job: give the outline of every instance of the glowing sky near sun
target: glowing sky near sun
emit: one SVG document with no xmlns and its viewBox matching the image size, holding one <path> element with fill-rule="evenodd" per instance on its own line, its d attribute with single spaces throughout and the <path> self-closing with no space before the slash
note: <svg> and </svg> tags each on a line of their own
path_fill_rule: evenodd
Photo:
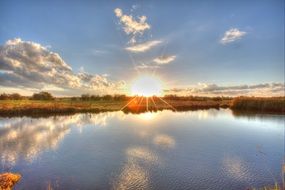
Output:
<svg viewBox="0 0 285 190">
<path fill-rule="evenodd" d="M 132 82 L 142 76 L 154 73 L 164 84 L 162 92 L 186 95 L 275 95 L 284 95 L 284 1 L 280 0 L 250 1 L 166 1 L 114 1 L 107 2 L 99 1 L 51 1 L 0 1 L 0 93 L 6 93 L 19 92 L 27 95 L 40 90 L 45 90 L 57 95 L 80 95 L 80 93 L 104 94 L 123 93 L 132 93 Z"/>
</svg>

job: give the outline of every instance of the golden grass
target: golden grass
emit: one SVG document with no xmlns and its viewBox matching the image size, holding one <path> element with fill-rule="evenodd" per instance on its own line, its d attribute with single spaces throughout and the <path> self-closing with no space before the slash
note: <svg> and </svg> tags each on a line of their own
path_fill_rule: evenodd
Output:
<svg viewBox="0 0 285 190">
<path fill-rule="evenodd" d="M 7 114 L 35 114 L 40 113 L 38 114 L 49 113 L 64 113 L 87 112 L 111 111 L 119 110 L 127 101 L 73 101 L 69 99 L 65 100 L 58 99 L 56 100 L 4 100 L 0 100 L 0 115 Z"/>
<path fill-rule="evenodd" d="M 285 97 L 271 98 L 239 97 L 232 99 L 221 99 L 207 98 L 199 99 L 187 98 L 187 97 L 171 99 L 155 97 L 148 98 L 136 97 L 128 106 L 123 109 L 124 112 L 134 112 L 136 113 L 148 111 L 154 111 L 168 109 L 176 111 L 180 111 L 215 108 L 217 109 L 222 108 L 230 108 L 234 110 L 260 112 L 285 113 Z M 118 111 L 128 103 L 133 97 L 129 97 L 124 100 L 85 100 L 70 98 L 56 98 L 53 100 L 33 100 L 29 99 L 17 100 L 0 100 L 0 115 L 22 115 L 45 114 L 69 114 L 79 112 L 93 112 L 114 111 Z"/>
<path fill-rule="evenodd" d="M 13 186 L 21 179 L 21 175 L 16 173 L 2 173 L 4 174 L 0 174 L 0 190 L 12 190 Z"/>
<path fill-rule="evenodd" d="M 231 105 L 231 108 L 235 110 L 250 111 L 268 112 L 277 113 L 285 113 L 285 97 L 269 97 L 265 98 L 255 97 L 237 97 L 239 98 L 234 98 Z"/>
</svg>

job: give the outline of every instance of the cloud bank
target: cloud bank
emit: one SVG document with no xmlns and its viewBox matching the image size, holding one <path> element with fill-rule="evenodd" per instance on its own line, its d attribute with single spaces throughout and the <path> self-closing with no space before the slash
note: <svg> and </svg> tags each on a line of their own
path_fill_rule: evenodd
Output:
<svg viewBox="0 0 285 190">
<path fill-rule="evenodd" d="M 85 91 L 105 91 L 113 89 L 115 90 L 124 88 L 125 84 L 125 81 L 113 82 L 109 81 L 105 75 L 95 75 L 87 73 L 83 71 L 79 73 L 74 73 L 69 65 L 61 58 L 59 54 L 53 52 L 40 44 L 29 41 L 24 41 L 19 38 L 9 40 L 2 46 L 0 46 L 0 86 L 16 88 L 28 88 L 36 90 L 49 89 L 49 86 L 56 90 L 59 89 L 73 90 L 82 93 Z"/>
<path fill-rule="evenodd" d="M 220 86 L 216 84 L 207 84 L 201 83 L 197 85 L 192 87 L 186 88 L 176 88 L 168 90 L 164 90 L 166 94 L 189 95 L 208 96 L 243 96 L 241 95 L 248 96 L 284 96 L 285 90 L 285 84 L 283 83 L 267 83 L 252 85 L 242 85 L 224 86 Z"/>
<path fill-rule="evenodd" d="M 161 56 L 154 59 L 153 61 L 158 64 L 167 64 L 175 60 L 176 58 L 176 56 L 174 55 L 170 56 L 164 55 L 166 56 Z"/>
<path fill-rule="evenodd" d="M 219 41 L 223 44 L 227 44 L 235 41 L 240 39 L 247 34 L 247 33 L 236 28 L 233 28 L 225 32 L 223 38 Z"/>
</svg>

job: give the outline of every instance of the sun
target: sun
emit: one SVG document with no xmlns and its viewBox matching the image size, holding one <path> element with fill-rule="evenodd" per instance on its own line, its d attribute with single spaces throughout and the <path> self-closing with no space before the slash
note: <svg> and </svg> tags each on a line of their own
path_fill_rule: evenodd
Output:
<svg viewBox="0 0 285 190">
<path fill-rule="evenodd" d="M 147 75 L 142 75 L 144 76 L 140 76 L 135 80 L 134 81 L 131 86 L 131 94 L 134 95 L 142 96 L 146 97 L 155 96 L 160 96 L 162 93 L 162 84 L 161 80 L 153 76 Z"/>
</svg>

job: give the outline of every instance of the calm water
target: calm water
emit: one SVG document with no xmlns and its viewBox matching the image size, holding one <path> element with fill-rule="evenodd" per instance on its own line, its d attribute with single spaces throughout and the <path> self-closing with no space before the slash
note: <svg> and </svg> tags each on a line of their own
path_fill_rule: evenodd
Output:
<svg viewBox="0 0 285 190">
<path fill-rule="evenodd" d="M 22 173 L 23 178 L 14 189 L 45 189 L 49 186 L 55 189 L 200 189 L 245 189 L 249 187 L 260 187 L 265 185 L 274 184 L 274 179 L 281 183 L 281 166 L 284 153 L 284 120 L 285 116 L 232 114 L 230 110 L 209 110 L 205 111 L 174 112 L 168 111 L 135 115 L 118 112 L 94 114 L 78 114 L 71 116 L 57 116 L 42 118 L 31 118 L 27 117 L 17 118 L 0 118 L 0 172 L 9 171 Z"/>
</svg>

